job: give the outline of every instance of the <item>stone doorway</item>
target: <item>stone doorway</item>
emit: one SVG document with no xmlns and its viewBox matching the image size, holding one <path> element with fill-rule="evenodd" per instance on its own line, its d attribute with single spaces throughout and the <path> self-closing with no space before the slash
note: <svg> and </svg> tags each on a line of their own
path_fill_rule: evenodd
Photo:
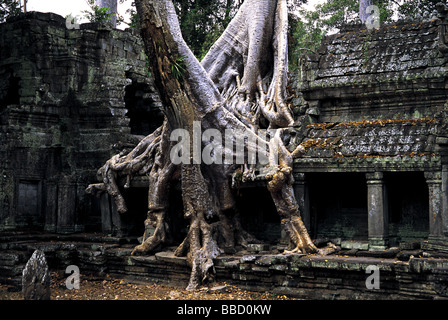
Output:
<svg viewBox="0 0 448 320">
<path fill-rule="evenodd" d="M 281 219 L 278 214 L 270 194 L 265 187 L 253 186 L 255 187 L 245 187 L 240 189 L 236 198 L 236 207 L 241 217 L 241 221 L 243 228 L 254 236 L 259 240 L 267 243 L 276 244 L 282 241 Z"/>
<path fill-rule="evenodd" d="M 395 172 L 391 173 L 385 173 L 385 182 L 387 191 L 389 223 L 389 245 L 394 246 L 401 242 L 420 240 L 427 239 L 429 232 L 429 196 L 428 187 L 423 172 L 408 172 L 402 173 Z"/>
<path fill-rule="evenodd" d="M 310 223 L 310 230 L 312 238 L 324 238 L 346 240 L 368 241 L 368 235 L 367 194 L 367 187 L 365 174 L 361 173 L 311 173 L 307 175 L 307 182 L 309 193 Z"/>
<path fill-rule="evenodd" d="M 156 130 L 163 122 L 163 115 L 159 107 L 159 103 L 158 98 L 153 91 L 154 89 L 148 83 L 132 80 L 132 83 L 125 88 L 125 97 L 124 97 L 126 108 L 128 111 L 126 115 L 130 118 L 130 122 L 131 134 L 145 136 L 150 134 Z"/>
<path fill-rule="evenodd" d="M 18 184 L 17 199 L 17 215 L 15 219 L 16 224 L 28 228 L 33 228 L 40 229 L 43 227 L 44 219 L 42 212 L 42 183 L 38 180 L 20 180 Z"/>
</svg>

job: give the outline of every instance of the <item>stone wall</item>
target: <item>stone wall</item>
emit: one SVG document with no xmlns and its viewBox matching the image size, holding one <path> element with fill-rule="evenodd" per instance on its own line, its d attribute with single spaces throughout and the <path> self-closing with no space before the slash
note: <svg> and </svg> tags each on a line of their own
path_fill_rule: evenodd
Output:
<svg viewBox="0 0 448 320">
<path fill-rule="evenodd" d="M 30 12 L 0 25 L 0 230 L 28 227 L 60 232 L 73 232 L 100 225 L 98 205 L 93 198 L 85 194 L 84 189 L 96 179 L 96 171 L 114 154 L 126 147 L 132 147 L 139 139 L 130 133 L 146 135 L 146 130 L 139 128 L 140 119 L 154 117 L 154 126 L 160 118 L 158 107 L 160 103 L 146 68 L 146 59 L 139 36 L 131 31 L 113 30 L 103 26 L 92 24 L 81 25 L 79 29 L 67 29 L 65 18 L 51 13 Z M 130 118 L 142 104 L 146 106 L 134 119 Z M 136 123 L 131 131 L 131 121 Z"/>
</svg>

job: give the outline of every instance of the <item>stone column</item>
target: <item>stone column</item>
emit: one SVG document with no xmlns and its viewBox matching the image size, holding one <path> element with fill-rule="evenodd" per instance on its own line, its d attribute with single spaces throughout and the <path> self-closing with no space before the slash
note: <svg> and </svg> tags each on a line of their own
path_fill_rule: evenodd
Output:
<svg viewBox="0 0 448 320">
<path fill-rule="evenodd" d="M 103 233 L 107 234 L 111 233 L 113 229 L 112 226 L 111 213 L 110 198 L 109 193 L 105 192 L 100 195 L 100 209 L 101 213 L 102 231 Z"/>
<path fill-rule="evenodd" d="M 383 172 L 375 172 L 373 173 L 367 173 L 366 176 L 368 188 L 368 228 L 369 250 L 385 250 L 388 245 L 388 205 L 386 189 L 383 179 Z"/>
<path fill-rule="evenodd" d="M 69 177 L 63 177 L 60 182 L 58 186 L 57 229 L 57 233 L 71 233 L 75 232 L 76 216 L 76 183 Z"/>
<path fill-rule="evenodd" d="M 118 212 L 117 207 L 113 198 L 106 192 L 103 192 L 100 197 L 100 205 L 102 225 L 102 232 L 106 234 L 113 234 L 119 236 L 126 234 L 126 227 L 122 221 L 121 216 Z"/>
<path fill-rule="evenodd" d="M 127 227 L 125 223 L 124 224 L 121 216 L 117 209 L 117 205 L 116 204 L 115 199 L 111 198 L 110 205 L 111 203 L 111 218 L 113 231 L 116 236 L 125 236 L 127 233 Z"/>
<path fill-rule="evenodd" d="M 44 230 L 48 232 L 56 232 L 57 218 L 58 212 L 58 188 L 56 183 L 52 181 L 48 181 L 46 185 L 46 202 L 45 223 Z"/>
<path fill-rule="evenodd" d="M 443 228 L 442 223 L 443 202 L 442 198 L 443 192 L 443 185 L 442 180 L 443 172 L 425 172 L 425 176 L 428 187 L 429 195 L 429 239 L 439 239 L 443 236 L 442 232 Z"/>
<path fill-rule="evenodd" d="M 442 233 L 444 237 L 448 237 L 448 165 L 443 165 L 442 170 L 441 176 L 442 182 L 442 193 L 441 197 L 442 205 L 441 217 L 442 229 Z"/>
<path fill-rule="evenodd" d="M 311 224 L 309 196 L 308 188 L 306 179 L 306 175 L 303 173 L 296 173 L 294 176 L 295 183 L 294 184 L 294 193 L 299 206 L 300 213 L 303 221 L 309 232 L 310 230 Z"/>
</svg>

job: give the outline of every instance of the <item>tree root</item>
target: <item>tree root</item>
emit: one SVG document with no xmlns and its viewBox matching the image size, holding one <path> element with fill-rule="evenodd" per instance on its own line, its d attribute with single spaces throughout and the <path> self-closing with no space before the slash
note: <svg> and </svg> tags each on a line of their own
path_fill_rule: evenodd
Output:
<svg viewBox="0 0 448 320">
<path fill-rule="evenodd" d="M 155 157 L 155 153 L 158 149 L 161 141 L 161 135 L 164 127 L 162 126 L 140 141 L 140 143 L 129 153 L 127 155 L 117 154 L 107 161 L 105 165 L 98 170 L 98 175 L 102 177 L 103 183 L 93 184 L 87 186 L 86 193 L 91 194 L 98 194 L 106 191 L 113 197 L 117 206 L 117 211 L 121 214 L 125 214 L 128 210 L 125 199 L 122 195 L 117 182 L 118 178 L 125 176 L 127 181 L 124 188 L 129 188 L 131 176 L 136 174 L 143 175 L 147 173 L 152 167 L 153 163 L 152 159 Z"/>
<path fill-rule="evenodd" d="M 154 212 L 147 214 L 151 217 L 145 220 L 145 224 L 146 230 L 151 225 L 155 228 L 154 232 L 150 236 L 145 232 L 142 243 L 134 248 L 130 255 L 141 255 L 146 254 L 154 251 L 158 247 L 163 244 L 166 240 L 169 229 L 168 225 L 166 222 L 166 213 L 163 209 L 158 212 Z"/>
<path fill-rule="evenodd" d="M 219 248 L 217 243 L 212 236 L 212 226 L 202 219 L 198 219 L 191 224 L 187 236 L 180 246 L 176 249 L 175 254 L 177 256 L 187 256 L 187 260 L 192 269 L 190 279 L 187 290 L 197 289 L 201 284 L 212 281 L 214 273 L 215 273 L 213 259 L 220 255 L 223 251 Z"/>
<path fill-rule="evenodd" d="M 337 247 L 329 242 L 326 248 L 318 249 L 314 244 L 310 237 L 308 232 L 300 216 L 299 208 L 294 195 L 293 187 L 292 187 L 294 180 L 292 176 L 292 169 L 289 165 L 291 157 L 289 156 L 280 158 L 282 164 L 278 168 L 276 173 L 270 173 L 265 177 L 269 180 L 268 187 L 277 210 L 282 219 L 281 222 L 283 228 L 288 235 L 293 249 L 285 251 L 285 254 L 298 253 L 312 254 L 317 253 L 323 255 L 327 255 L 337 251 Z M 282 148 L 283 153 L 287 152 L 286 148 Z M 285 164 L 285 158 L 289 160 Z"/>
</svg>

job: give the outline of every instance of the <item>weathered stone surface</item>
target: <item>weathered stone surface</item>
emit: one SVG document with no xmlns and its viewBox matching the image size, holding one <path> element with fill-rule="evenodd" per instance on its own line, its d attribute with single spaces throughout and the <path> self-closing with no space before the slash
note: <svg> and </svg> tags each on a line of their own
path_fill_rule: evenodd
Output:
<svg viewBox="0 0 448 320">
<path fill-rule="evenodd" d="M 50 275 L 46 259 L 44 254 L 41 250 L 36 250 L 31 257 L 27 263 L 23 271 L 22 278 L 22 292 L 25 300 L 50 300 Z"/>
<path fill-rule="evenodd" d="M 184 257 L 179 257 L 175 256 L 173 252 L 169 251 L 162 251 L 164 252 L 159 252 L 155 254 L 156 260 L 177 264 L 184 266 L 188 265 L 187 259 Z M 134 257 L 137 258 L 139 257 Z"/>
<path fill-rule="evenodd" d="M 260 265 L 258 261 L 262 261 L 263 255 L 258 255 L 255 260 L 239 263 L 238 258 L 242 252 L 238 252 L 236 256 L 231 256 L 216 258 L 224 263 L 216 264 L 216 277 L 217 281 L 257 291 L 271 291 L 307 299 L 431 299 L 446 297 L 448 279 L 447 274 L 448 260 L 439 258 L 420 258 L 416 256 L 407 261 L 402 261 L 398 259 L 372 256 L 366 257 L 348 256 L 343 251 L 340 256 L 294 255 L 267 254 L 265 263 L 269 261 L 270 265 Z M 114 245 L 104 247 L 104 259 L 94 262 L 82 252 L 88 247 L 100 247 L 104 242 L 88 244 L 79 240 L 74 242 L 69 240 L 67 235 L 60 239 L 59 254 L 51 257 L 52 265 L 56 265 L 58 270 L 65 270 L 67 263 L 65 252 L 74 252 L 71 263 L 81 266 L 84 273 L 100 277 L 108 276 L 126 279 L 131 282 L 136 281 L 154 282 L 183 287 L 189 282 L 189 266 L 179 264 L 170 258 L 173 252 L 164 254 L 168 259 L 161 259 L 154 256 L 142 257 L 129 257 L 130 249 L 118 247 Z M 0 243 L 5 245 L 0 251 L 0 271 L 12 268 L 10 260 L 10 250 L 16 250 L 17 255 L 27 252 L 32 248 L 36 240 L 29 237 L 29 241 L 21 243 L 0 238 Z M 380 271 L 381 290 L 370 290 L 366 288 L 366 280 L 369 275 L 365 270 L 370 266 L 377 266 Z M 16 267 L 22 265 L 21 259 L 13 259 Z M 4 274 L 0 272 L 0 282 L 4 283 Z M 335 292 L 339 293 L 338 297 L 332 296 Z M 357 253 L 368 252 L 360 249 Z M 16 276 L 21 278 L 21 274 Z"/>
<path fill-rule="evenodd" d="M 275 264 L 279 264 L 286 263 L 288 259 L 288 257 L 289 256 L 280 254 L 276 255 L 267 254 L 262 256 L 255 261 L 255 264 L 263 266 L 270 266 Z"/>
<path fill-rule="evenodd" d="M 241 257 L 240 261 L 241 263 L 252 262 L 256 260 L 257 258 L 257 256 L 255 255 L 245 255 Z"/>
<path fill-rule="evenodd" d="M 341 248 L 344 249 L 367 250 L 368 250 L 369 246 L 370 245 L 366 242 L 359 241 L 343 240 L 345 241 L 341 241 Z"/>
<path fill-rule="evenodd" d="M 434 119 L 416 119 L 412 120 L 392 120 L 360 121 L 333 123 L 318 123 L 308 125 L 303 140 L 306 150 L 304 156 L 310 158 L 360 158 L 365 159 L 368 157 L 393 157 L 397 156 L 402 158 L 408 155 L 415 156 L 421 158 L 424 156 L 431 157 L 435 150 L 436 124 Z"/>
<path fill-rule="evenodd" d="M 436 268 L 434 271 L 434 279 L 433 277 L 435 291 L 441 296 L 444 297 L 448 297 L 448 268 Z"/>
<path fill-rule="evenodd" d="M 423 255 L 423 251 L 421 250 L 402 250 L 404 251 L 400 251 L 397 255 L 397 259 L 404 261 L 408 261 L 410 258 L 422 256 Z"/>
<path fill-rule="evenodd" d="M 369 31 L 361 24 L 326 37 L 323 41 L 317 55 L 311 53 L 303 61 L 300 86 L 306 101 L 325 100 L 319 107 L 320 114 L 327 122 L 340 111 L 347 117 L 360 119 L 364 116 L 377 115 L 382 118 L 388 113 L 394 113 L 393 109 L 407 112 L 404 104 L 413 105 L 419 102 L 419 97 L 424 95 L 431 98 L 432 102 L 441 101 L 442 95 L 447 96 L 443 89 L 445 81 L 442 70 L 446 61 L 446 55 L 441 54 L 440 43 L 444 42 L 443 38 L 439 40 L 439 30 L 443 27 L 440 19 L 418 23 L 412 23 L 403 21 L 383 26 L 378 30 Z M 422 111 L 427 115 L 431 114 L 430 108 L 422 106 Z"/>
<path fill-rule="evenodd" d="M 247 246 L 247 250 L 251 252 L 257 253 L 263 251 L 269 250 L 269 245 L 261 243 L 259 244 L 248 244 Z"/>
<path fill-rule="evenodd" d="M 141 38 L 132 31 L 104 29 L 92 24 L 84 25 L 79 29 L 67 29 L 64 18 L 52 13 L 29 12 L 0 25 L 0 120 L 0 230 L 28 227 L 43 229 L 50 232 L 67 233 L 80 231 L 92 227 L 110 233 L 126 232 L 130 228 L 117 217 L 104 221 L 103 226 L 97 218 L 99 214 L 96 200 L 85 193 L 85 188 L 97 179 L 96 172 L 110 157 L 126 148 L 131 148 L 142 138 L 136 135 L 147 135 L 161 123 L 160 100 L 147 71 Z M 109 215 L 112 215 L 113 207 L 108 203 Z"/>
</svg>

